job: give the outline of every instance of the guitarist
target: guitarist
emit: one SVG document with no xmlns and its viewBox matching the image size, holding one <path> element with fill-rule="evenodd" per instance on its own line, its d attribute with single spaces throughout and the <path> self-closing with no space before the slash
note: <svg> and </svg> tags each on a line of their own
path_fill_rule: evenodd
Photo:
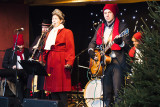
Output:
<svg viewBox="0 0 160 107">
<path fill-rule="evenodd" d="M 130 42 L 131 44 L 131 39 L 129 36 L 125 36 L 120 38 L 114 38 L 122 32 L 127 28 L 125 23 L 121 23 L 118 18 L 117 15 L 119 9 L 118 8 L 117 4 L 106 4 L 103 9 L 104 20 L 106 21 L 98 26 L 94 36 L 89 44 L 88 48 L 88 52 L 91 58 L 95 60 L 97 60 L 97 58 L 94 51 L 97 45 L 103 45 L 103 43 L 106 47 L 110 42 L 114 41 L 114 43 L 111 47 L 111 52 L 109 55 L 112 59 L 111 63 L 107 65 L 105 70 L 104 72 L 104 76 L 102 80 L 102 82 L 104 78 L 104 82 L 103 89 L 104 89 L 103 94 L 104 101 L 106 105 L 106 107 L 111 106 L 111 103 L 118 103 L 120 100 L 118 96 L 119 91 L 120 91 L 122 86 L 124 85 L 124 79 L 126 70 L 127 72 L 126 53 L 128 53 L 129 47 Z"/>
</svg>

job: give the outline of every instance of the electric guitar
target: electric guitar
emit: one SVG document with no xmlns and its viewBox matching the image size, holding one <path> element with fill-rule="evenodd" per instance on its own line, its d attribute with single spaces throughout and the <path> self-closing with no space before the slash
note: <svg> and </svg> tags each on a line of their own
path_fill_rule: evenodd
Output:
<svg viewBox="0 0 160 107">
<path fill-rule="evenodd" d="M 101 62 L 102 62 L 101 59 L 102 61 L 101 56 L 101 52 L 103 51 L 99 51 L 102 49 L 97 49 L 93 50 L 95 51 L 95 57 L 99 58 L 96 60 L 95 60 L 91 58 L 90 57 L 90 62 L 89 67 L 91 71 L 91 73 L 93 77 L 102 76 L 103 70 L 103 68 Z M 115 38 L 120 38 L 126 36 L 128 36 L 129 32 L 129 30 L 127 27 L 121 34 L 116 36 Z M 104 61 L 105 65 L 109 64 L 110 62 L 111 64 L 111 60 L 112 60 L 110 56 L 104 55 Z M 104 54 L 109 50 L 114 43 L 114 39 L 108 46 L 104 48 L 104 52 L 106 52 Z M 104 65 L 104 69 L 106 69 L 106 65 L 105 67 Z"/>
</svg>

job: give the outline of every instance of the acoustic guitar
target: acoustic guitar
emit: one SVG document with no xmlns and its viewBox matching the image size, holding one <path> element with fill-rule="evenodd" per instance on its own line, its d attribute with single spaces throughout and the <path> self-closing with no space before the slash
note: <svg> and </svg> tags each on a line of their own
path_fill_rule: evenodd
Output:
<svg viewBox="0 0 160 107">
<path fill-rule="evenodd" d="M 101 50 L 103 49 L 98 48 L 100 49 L 96 49 L 94 50 L 95 54 L 95 56 L 99 59 L 95 60 L 91 58 L 90 59 L 89 67 L 91 71 L 92 76 L 95 77 L 102 76 L 103 71 L 102 60 L 101 56 L 102 56 L 101 52 L 103 52 Z M 128 35 L 129 34 L 129 30 L 127 27 L 121 34 L 116 36 L 115 38 L 120 38 Z M 112 62 L 110 61 L 112 60 L 110 56 L 106 55 L 104 55 L 104 61 L 105 65 L 106 65 Z M 114 41 L 112 41 L 109 45 L 104 48 L 104 52 L 107 53 L 109 53 L 106 51 L 109 51 L 111 47 L 114 43 Z M 106 68 L 106 66 L 104 66 L 104 71 Z"/>
</svg>

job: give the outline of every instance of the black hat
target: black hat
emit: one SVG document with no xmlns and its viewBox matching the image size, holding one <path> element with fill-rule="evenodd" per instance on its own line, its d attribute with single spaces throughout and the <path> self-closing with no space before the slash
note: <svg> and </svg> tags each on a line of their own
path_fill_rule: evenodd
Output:
<svg viewBox="0 0 160 107">
<path fill-rule="evenodd" d="M 41 26 L 50 26 L 51 25 L 51 21 L 47 19 L 43 19 Z"/>
</svg>

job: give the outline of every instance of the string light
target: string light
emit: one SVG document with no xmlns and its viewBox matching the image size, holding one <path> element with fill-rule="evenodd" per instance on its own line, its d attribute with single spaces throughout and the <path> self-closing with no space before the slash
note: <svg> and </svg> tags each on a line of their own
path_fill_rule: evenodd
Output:
<svg viewBox="0 0 160 107">
<path fill-rule="evenodd" d="M 135 16 L 131 17 L 134 19 L 137 17 Z"/>
<path fill-rule="evenodd" d="M 148 38 L 151 40 L 152 40 L 152 38 Z"/>
</svg>

